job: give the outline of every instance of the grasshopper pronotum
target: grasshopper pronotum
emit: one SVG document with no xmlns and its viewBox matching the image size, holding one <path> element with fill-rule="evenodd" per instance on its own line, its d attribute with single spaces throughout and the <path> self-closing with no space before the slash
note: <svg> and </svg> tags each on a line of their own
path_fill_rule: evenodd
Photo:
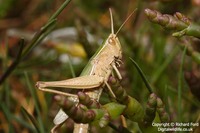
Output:
<svg viewBox="0 0 200 133">
<path fill-rule="evenodd" d="M 62 95 L 69 96 L 71 100 L 76 101 L 78 104 L 78 99 L 76 95 L 56 90 L 46 88 L 49 87 L 57 87 L 68 88 L 84 90 L 87 95 L 92 99 L 98 101 L 101 95 L 103 87 L 106 86 L 110 91 L 114 98 L 115 96 L 107 82 L 109 77 L 114 69 L 119 79 L 122 79 L 120 73 L 117 68 L 121 62 L 122 56 L 122 52 L 121 45 L 118 39 L 117 35 L 121 29 L 134 12 L 134 11 L 131 13 L 120 27 L 116 33 L 114 33 L 113 21 L 112 12 L 110 8 L 111 26 L 111 33 L 108 37 L 103 43 L 102 45 L 93 56 L 90 60 L 86 67 L 83 70 L 80 76 L 75 78 L 60 81 L 44 82 L 41 81 L 37 82 L 36 87 L 41 90 L 44 91 Z M 88 124 L 75 124 L 74 133 L 87 133 L 88 131 Z M 63 111 L 59 111 L 59 112 L 54 120 L 56 119 L 56 120 L 55 124 L 58 125 L 62 124 L 67 118 Z M 65 118 L 60 118 L 63 117 Z"/>
</svg>

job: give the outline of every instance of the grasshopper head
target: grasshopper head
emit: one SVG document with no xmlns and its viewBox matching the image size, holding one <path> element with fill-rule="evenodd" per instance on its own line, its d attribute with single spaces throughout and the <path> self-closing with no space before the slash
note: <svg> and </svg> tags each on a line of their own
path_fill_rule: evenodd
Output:
<svg viewBox="0 0 200 133">
<path fill-rule="evenodd" d="M 108 38 L 107 41 L 108 39 L 108 44 L 112 51 L 114 57 L 116 57 L 120 59 L 122 58 L 122 52 L 121 45 L 117 36 L 115 35 L 117 34 L 113 34 L 111 33 Z"/>
<path fill-rule="evenodd" d="M 119 29 L 118 29 L 116 33 L 114 33 L 113 18 L 111 8 L 108 10 L 110 11 L 111 23 L 111 33 L 108 38 L 107 41 L 108 39 L 108 46 L 109 44 L 112 49 L 112 52 L 115 58 L 116 57 L 120 59 L 122 58 L 122 52 L 121 45 L 117 36 L 117 35 L 122 28 L 129 19 L 133 14 L 136 10 L 133 11 L 126 19 L 122 24 Z"/>
</svg>

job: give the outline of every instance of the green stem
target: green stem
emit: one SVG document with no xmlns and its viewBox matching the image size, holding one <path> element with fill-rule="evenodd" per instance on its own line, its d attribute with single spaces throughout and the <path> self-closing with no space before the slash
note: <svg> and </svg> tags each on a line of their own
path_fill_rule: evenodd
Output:
<svg viewBox="0 0 200 133">
<path fill-rule="evenodd" d="M 180 31 L 173 33 L 172 36 L 178 37 L 182 37 L 184 35 L 193 36 L 197 38 L 200 38 L 200 26 L 196 24 L 193 23 L 191 24 L 186 28 Z"/>
<path fill-rule="evenodd" d="M 200 53 L 196 51 L 193 51 L 191 57 L 192 55 L 193 60 L 197 63 L 200 64 Z"/>
<path fill-rule="evenodd" d="M 0 86 L 5 80 L 17 66 L 18 65 L 20 61 L 22 56 L 21 57 L 23 49 L 24 47 L 23 48 L 24 44 L 24 40 L 22 38 L 19 43 L 20 47 L 18 54 L 16 58 L 13 63 L 9 66 L 0 78 Z"/>
<path fill-rule="evenodd" d="M 37 133 L 41 133 L 40 132 L 38 124 L 33 116 L 30 114 L 28 112 L 24 107 L 21 107 L 21 111 L 23 115 L 24 114 L 27 118 L 28 119 L 31 121 L 34 126 L 36 130 L 35 133 L 37 130 Z M 22 120 L 21 120 L 17 117 L 15 117 L 15 120 L 19 120 L 17 121 L 19 122 L 25 126 L 27 127 L 31 127 L 29 125 Z"/>
<path fill-rule="evenodd" d="M 69 56 L 69 65 L 71 73 L 73 78 L 77 77 L 76 76 L 73 66 L 71 56 L 69 54 L 68 58 Z"/>
<path fill-rule="evenodd" d="M 186 31 L 186 35 L 192 36 L 196 37 L 200 39 L 200 26 L 195 24 L 191 24 L 187 29 Z"/>
<path fill-rule="evenodd" d="M 57 18 L 57 17 L 64 9 L 70 2 L 72 0 L 66 0 L 60 7 L 49 19 L 49 21 L 51 21 Z"/>
<path fill-rule="evenodd" d="M 36 111 L 38 115 L 39 129 L 40 127 L 39 131 L 40 129 L 40 133 L 45 133 L 44 124 L 42 121 L 42 117 L 40 113 L 39 102 L 37 101 L 39 101 L 35 90 L 32 86 L 30 82 L 30 80 L 27 73 L 25 71 L 24 75 L 25 73 L 25 78 L 29 91 L 30 89 L 31 95 L 33 98 L 35 106 Z"/>
</svg>

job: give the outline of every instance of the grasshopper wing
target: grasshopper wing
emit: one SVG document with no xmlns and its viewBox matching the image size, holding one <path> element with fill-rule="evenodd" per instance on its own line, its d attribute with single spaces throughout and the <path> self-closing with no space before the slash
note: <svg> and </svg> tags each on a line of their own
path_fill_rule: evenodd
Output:
<svg viewBox="0 0 200 133">
<path fill-rule="evenodd" d="M 38 88 L 55 87 L 69 88 L 76 89 L 89 89 L 101 86 L 102 85 L 104 81 L 103 77 L 102 77 L 95 75 L 85 75 L 87 76 L 82 76 L 70 79 L 59 81 L 43 82 L 41 81 L 37 82 L 36 87 Z"/>
</svg>

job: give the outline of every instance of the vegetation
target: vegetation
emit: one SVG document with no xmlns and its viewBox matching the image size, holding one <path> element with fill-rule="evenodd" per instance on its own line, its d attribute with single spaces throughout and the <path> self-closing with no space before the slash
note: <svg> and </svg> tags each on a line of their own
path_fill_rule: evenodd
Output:
<svg viewBox="0 0 200 133">
<path fill-rule="evenodd" d="M 18 1 L 10 0 L 0 0 L 0 92 L 0 132 L 10 133 L 21 132 L 27 133 L 32 132 L 39 132 L 44 133 L 49 132 L 54 126 L 53 120 L 60 108 L 63 108 L 71 118 L 66 121 L 58 130 L 60 132 L 73 132 L 73 121 L 80 122 L 90 123 L 90 132 L 106 132 L 110 133 L 119 131 L 123 133 L 136 132 L 154 132 L 158 131 L 158 127 L 152 125 L 152 122 L 157 123 L 188 122 L 197 123 L 197 126 L 190 125 L 194 132 L 200 131 L 200 88 L 200 13 L 200 0 L 135 0 L 124 1 L 104 0 L 98 1 L 82 0 L 62 0 L 58 1 L 50 0 L 37 1 L 31 0 L 22 0 Z M 55 81 L 67 79 L 78 76 L 94 53 L 111 32 L 109 8 L 112 8 L 113 13 L 115 30 L 117 30 L 131 12 L 137 8 L 135 13 L 125 25 L 118 35 L 123 51 L 123 63 L 120 67 L 120 72 L 123 80 L 119 81 L 114 77 L 110 76 L 109 81 L 113 91 L 117 98 L 113 98 L 105 88 L 99 102 L 95 102 L 82 92 L 77 93 L 81 106 L 77 106 L 65 98 L 57 96 L 54 94 L 40 91 L 35 87 L 36 81 Z M 77 110 L 78 113 L 72 113 Z"/>
</svg>

